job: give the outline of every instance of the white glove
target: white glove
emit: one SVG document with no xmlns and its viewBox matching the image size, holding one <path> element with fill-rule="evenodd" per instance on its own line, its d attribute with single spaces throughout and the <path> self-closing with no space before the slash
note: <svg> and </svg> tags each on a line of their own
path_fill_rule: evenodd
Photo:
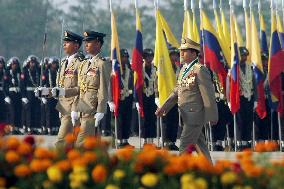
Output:
<svg viewBox="0 0 284 189">
<path fill-rule="evenodd" d="M 140 106 L 138 102 L 135 103 L 137 111 L 139 112 L 140 110 Z"/>
<path fill-rule="evenodd" d="M 65 89 L 64 88 L 54 87 L 51 91 L 53 97 L 65 96 Z"/>
<path fill-rule="evenodd" d="M 256 100 L 254 103 L 253 109 L 257 109 L 256 108 L 258 104 Z"/>
<path fill-rule="evenodd" d="M 110 111 L 110 112 L 114 112 L 115 106 L 116 105 L 112 102 L 108 102 L 109 107 Z"/>
<path fill-rule="evenodd" d="M 74 127 L 75 125 L 76 119 L 77 121 L 79 117 L 79 113 L 74 111 L 72 111 L 71 114 L 71 121 Z"/>
<path fill-rule="evenodd" d="M 155 103 L 157 107 L 160 107 L 159 98 L 155 98 Z"/>
<path fill-rule="evenodd" d="M 35 97 L 39 97 L 39 88 L 37 88 L 34 90 L 35 96 Z"/>
<path fill-rule="evenodd" d="M 104 113 L 96 113 L 94 117 L 95 119 L 95 127 L 98 127 L 99 123 L 102 119 L 104 117 Z"/>
<path fill-rule="evenodd" d="M 23 98 L 21 99 L 24 104 L 28 104 L 29 100 L 27 98 Z"/>
<path fill-rule="evenodd" d="M 11 104 L 11 100 L 10 97 L 5 97 L 4 101 L 8 104 Z"/>
<path fill-rule="evenodd" d="M 50 92 L 49 88 L 45 87 L 40 87 L 37 89 L 41 91 L 41 95 L 44 96 L 48 96 L 49 94 L 49 90 Z"/>
<path fill-rule="evenodd" d="M 46 104 L 47 103 L 47 99 L 45 98 L 41 98 L 43 104 Z"/>
<path fill-rule="evenodd" d="M 61 113 L 59 111 L 58 114 L 59 118 L 61 118 Z"/>
</svg>

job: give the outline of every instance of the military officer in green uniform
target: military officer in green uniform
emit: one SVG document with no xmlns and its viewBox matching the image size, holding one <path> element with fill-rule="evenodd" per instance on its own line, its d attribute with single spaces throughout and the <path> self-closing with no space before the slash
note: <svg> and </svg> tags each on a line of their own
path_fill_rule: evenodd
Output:
<svg viewBox="0 0 284 189">
<path fill-rule="evenodd" d="M 210 154 L 202 131 L 204 124 L 210 122 L 214 125 L 218 120 L 218 112 L 215 97 L 215 93 L 210 74 L 206 67 L 199 63 L 198 55 L 200 50 L 200 45 L 187 38 L 182 39 L 182 43 L 180 48 L 181 52 L 181 63 L 183 66 L 179 75 L 177 85 L 172 93 L 163 105 L 156 110 L 156 115 L 160 116 L 164 115 L 177 103 L 183 122 L 183 129 L 180 140 L 180 153 L 186 152 L 186 148 L 190 145 L 197 145 L 198 149 L 210 160 L 211 160 Z"/>
</svg>

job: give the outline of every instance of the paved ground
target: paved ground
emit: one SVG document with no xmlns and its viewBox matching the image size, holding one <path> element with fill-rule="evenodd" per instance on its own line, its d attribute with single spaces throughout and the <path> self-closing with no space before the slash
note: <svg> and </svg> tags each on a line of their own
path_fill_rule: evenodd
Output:
<svg viewBox="0 0 284 189">
<path fill-rule="evenodd" d="M 39 135 L 35 137 L 38 143 L 42 146 L 49 147 L 53 147 L 56 140 L 56 136 L 51 136 Z M 236 152 L 217 152 L 213 151 L 212 153 L 211 151 L 212 160 L 214 161 L 224 159 L 231 160 L 235 160 Z M 268 155 L 271 160 L 284 160 L 284 152 L 272 152 L 274 153 L 269 153 Z M 130 144 L 135 146 L 135 148 L 139 149 L 139 141 L 138 137 L 132 137 L 128 140 Z M 22 138 L 25 136 L 20 136 L 20 135 L 16 137 Z M 115 150 L 115 147 L 109 150 L 111 151 Z M 154 143 L 157 144 L 157 140 L 154 140 Z M 177 141 L 177 146 L 179 145 L 179 141 Z M 172 152 L 175 153 L 179 153 L 177 152 Z M 143 140 L 142 143 L 143 145 Z"/>
</svg>

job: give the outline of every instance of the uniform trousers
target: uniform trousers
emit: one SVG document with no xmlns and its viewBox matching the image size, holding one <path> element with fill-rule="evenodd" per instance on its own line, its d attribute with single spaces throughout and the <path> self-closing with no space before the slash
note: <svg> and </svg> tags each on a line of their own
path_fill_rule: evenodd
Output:
<svg viewBox="0 0 284 189">
<path fill-rule="evenodd" d="M 164 141 L 169 142 L 176 142 L 178 129 L 179 125 L 179 120 L 178 105 L 175 105 L 167 114 L 163 119 L 164 136 Z"/>
<path fill-rule="evenodd" d="M 118 116 L 118 124 L 117 133 L 118 139 L 128 139 L 130 134 L 131 121 L 132 111 L 132 96 L 129 96 L 119 102 L 119 107 L 118 111 L 119 115 Z"/>
<path fill-rule="evenodd" d="M 94 136 L 96 134 L 95 131 L 95 120 L 94 115 L 86 114 L 82 113 L 80 120 L 81 125 L 80 126 L 80 130 L 78 134 L 77 139 L 75 143 L 76 148 L 77 147 L 81 147 L 83 144 L 85 138 L 89 136 Z"/>
</svg>

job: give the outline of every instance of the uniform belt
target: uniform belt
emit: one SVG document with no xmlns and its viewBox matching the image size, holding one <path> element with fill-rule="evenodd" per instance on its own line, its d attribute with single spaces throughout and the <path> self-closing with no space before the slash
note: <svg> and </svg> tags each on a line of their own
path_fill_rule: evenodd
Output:
<svg viewBox="0 0 284 189">
<path fill-rule="evenodd" d="M 221 100 L 224 100 L 224 95 L 219 93 L 215 93 L 215 98 L 217 98 Z"/>
<path fill-rule="evenodd" d="M 28 91 L 32 91 L 36 90 L 36 87 L 27 87 L 26 90 Z"/>
<path fill-rule="evenodd" d="M 19 92 L 20 90 L 20 88 L 18 87 L 10 87 L 9 90 L 11 92 Z"/>
<path fill-rule="evenodd" d="M 99 90 L 96 88 L 91 86 L 87 86 L 87 90 Z"/>
</svg>

